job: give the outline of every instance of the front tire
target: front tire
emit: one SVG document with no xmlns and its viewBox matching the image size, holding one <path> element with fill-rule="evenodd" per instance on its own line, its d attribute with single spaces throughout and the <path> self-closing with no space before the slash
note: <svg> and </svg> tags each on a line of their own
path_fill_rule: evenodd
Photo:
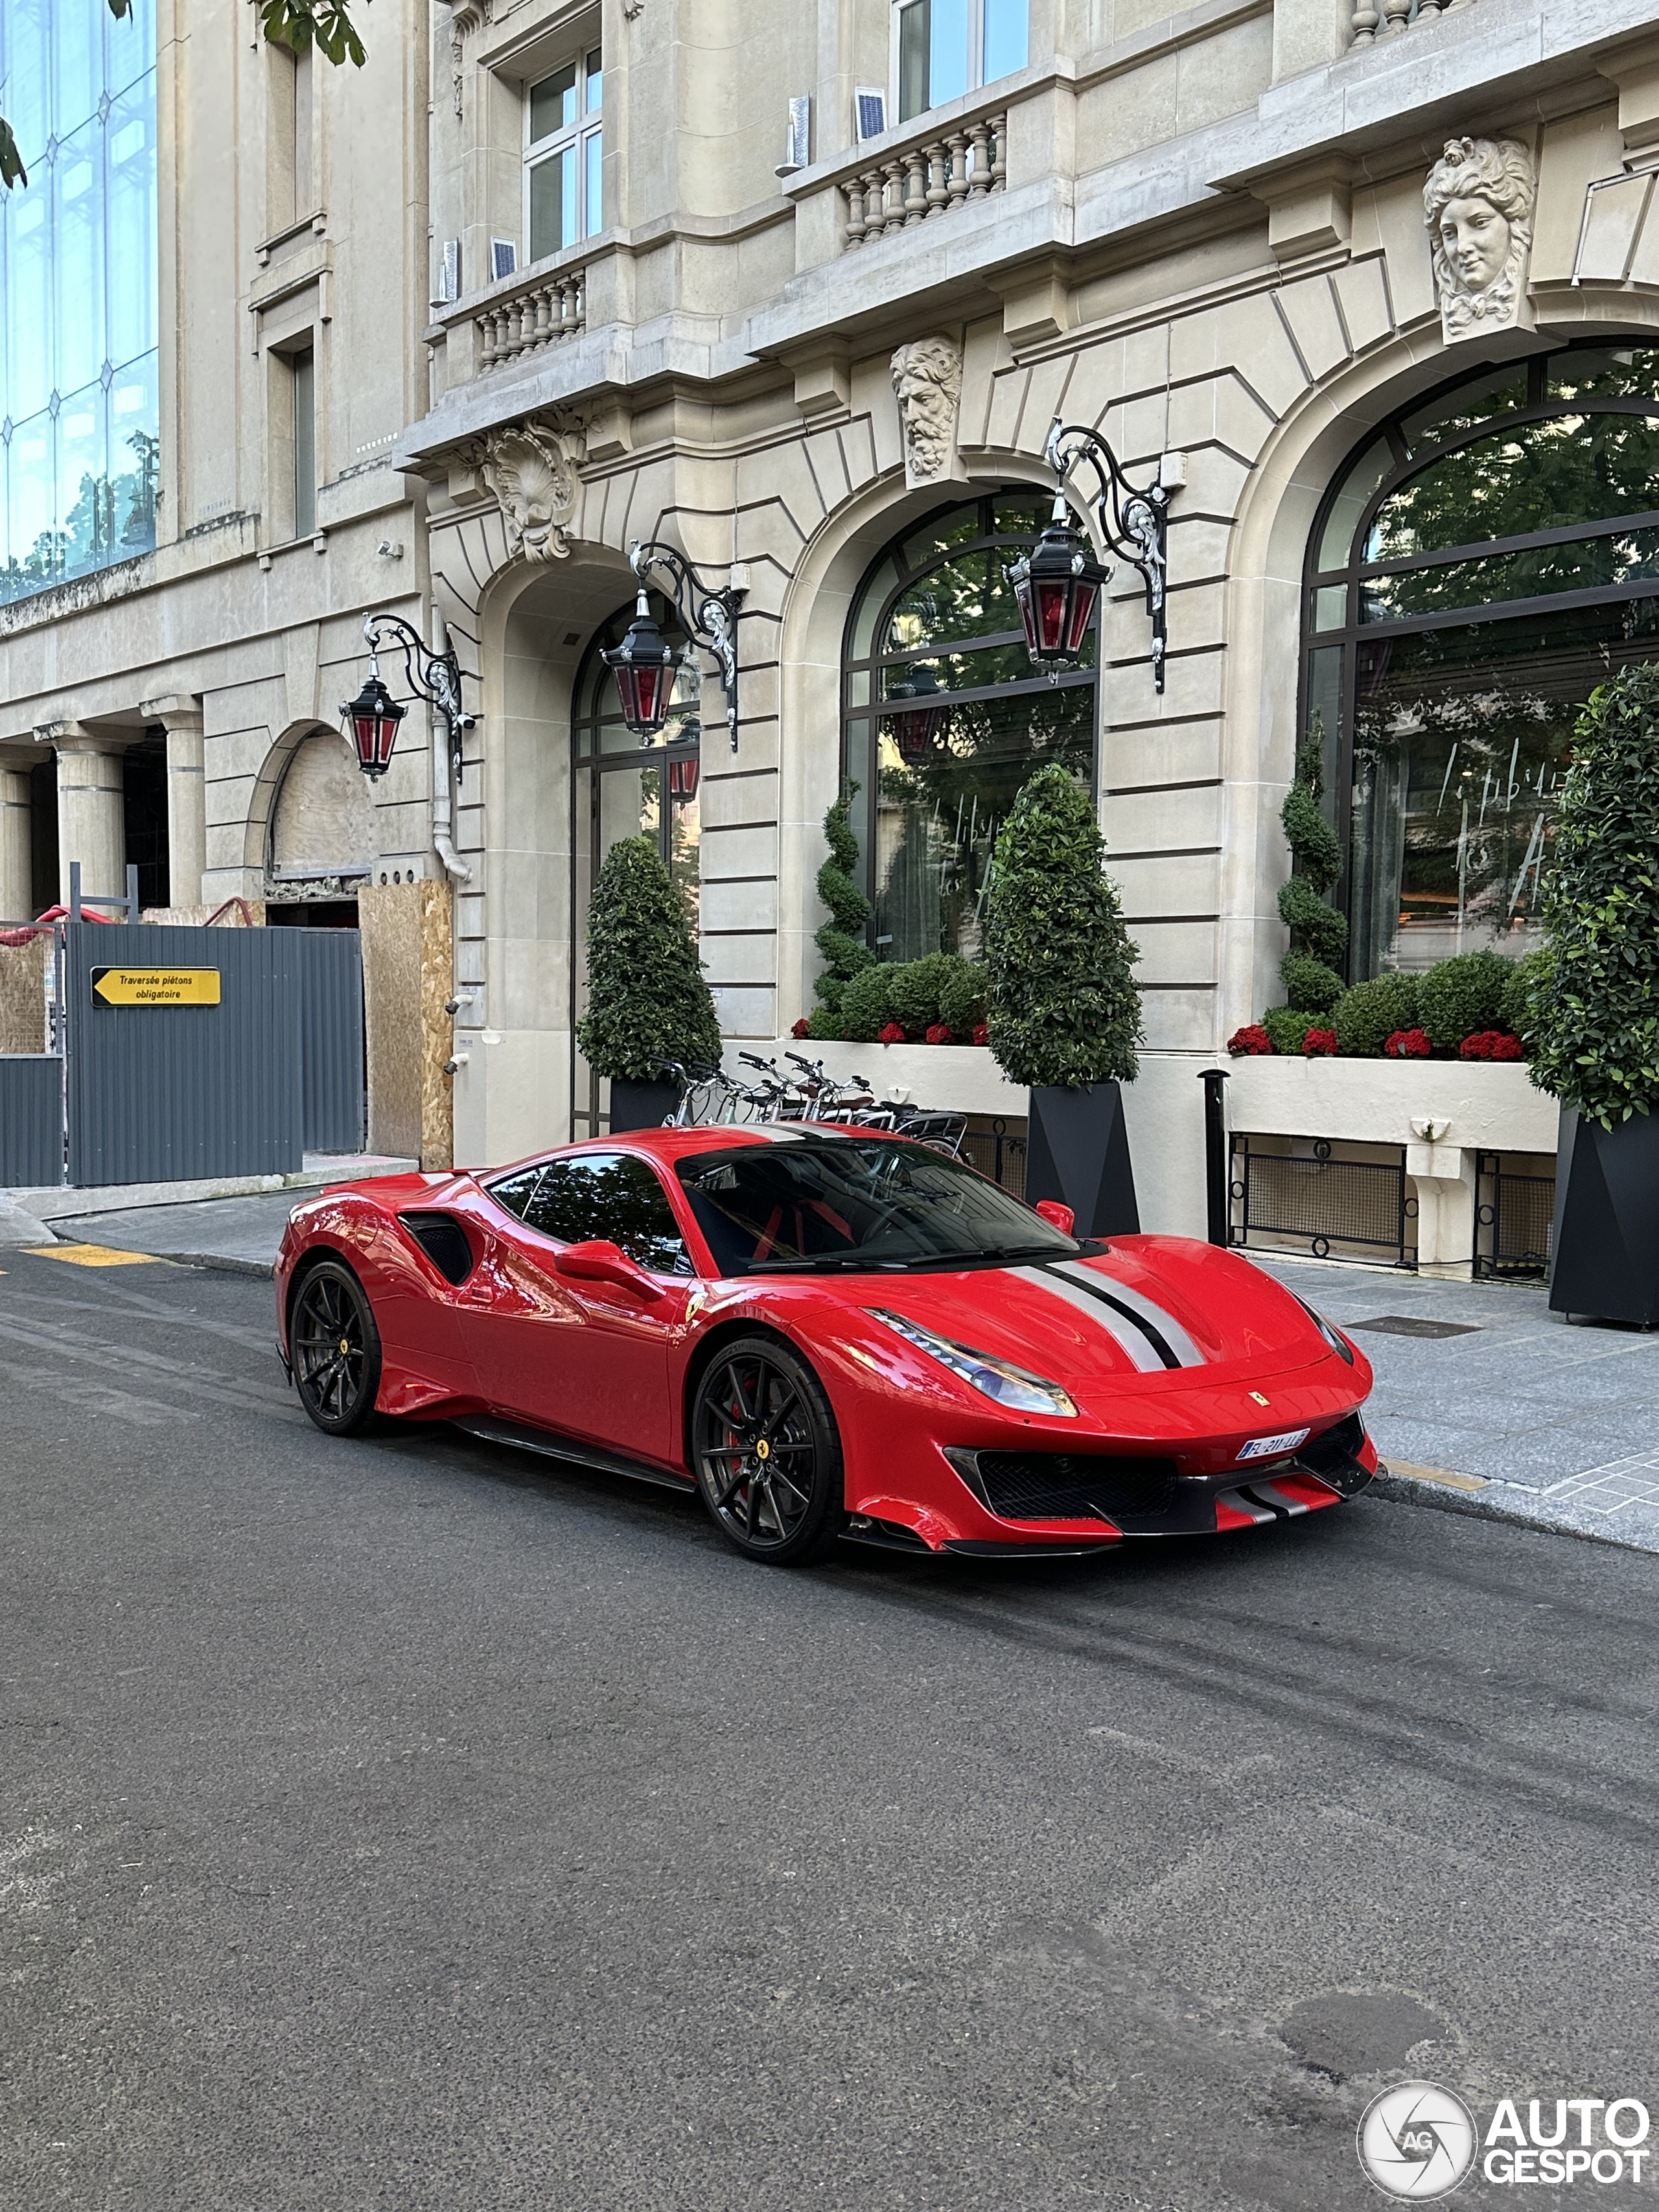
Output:
<svg viewBox="0 0 1659 2212">
<path fill-rule="evenodd" d="M 744 1556 L 770 1564 L 797 1566 L 816 1561 L 831 1551 L 845 1519 L 843 1468 L 839 1437 L 828 1399 L 811 1367 L 789 1347 L 773 1337 L 750 1337 L 726 1345 L 718 1351 L 699 1384 L 691 1421 L 694 1472 L 702 1498 L 720 1532 Z"/>
<path fill-rule="evenodd" d="M 356 1277 L 341 1262 L 325 1259 L 315 1264 L 304 1276 L 294 1302 L 289 1334 L 293 1372 L 301 1406 L 315 1425 L 327 1435 L 345 1436 L 361 1432 L 373 1418 L 382 1370 L 381 1344 L 369 1301 Z"/>
</svg>

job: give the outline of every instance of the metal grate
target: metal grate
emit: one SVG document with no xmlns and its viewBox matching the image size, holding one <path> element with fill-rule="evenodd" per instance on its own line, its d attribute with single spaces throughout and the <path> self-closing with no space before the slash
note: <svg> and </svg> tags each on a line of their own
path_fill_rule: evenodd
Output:
<svg viewBox="0 0 1659 2212">
<path fill-rule="evenodd" d="M 975 1169 L 1021 1199 L 1024 1196 L 1028 1125 L 1022 1120 L 1012 1123 L 1000 1116 L 969 1115 L 962 1146 L 963 1156 Z"/>
<path fill-rule="evenodd" d="M 1068 1519 L 1152 1514 L 1164 1510 L 1173 1502 L 1177 1478 L 1173 1460 L 1079 1454 L 1007 1453 L 987 1450 L 975 1454 L 981 1496 L 1000 1517 L 1012 1520 Z"/>
<path fill-rule="evenodd" d="M 1520 1277 L 1547 1274 L 1549 1267 L 1555 1190 L 1555 1175 L 1539 1171 L 1553 1165 L 1547 1156 L 1484 1153 L 1478 1155 L 1474 1271 L 1478 1278 Z"/>
<path fill-rule="evenodd" d="M 1231 1242 L 1243 1246 L 1271 1238 L 1304 1247 L 1316 1257 L 1327 1257 L 1337 1246 L 1357 1255 L 1382 1256 L 1389 1265 L 1415 1268 L 1415 1254 L 1408 1226 L 1416 1215 L 1416 1200 L 1408 1195 L 1404 1148 L 1365 1147 L 1368 1152 L 1387 1151 L 1387 1158 L 1340 1157 L 1332 1139 L 1311 1139 L 1307 1153 L 1252 1150 L 1249 1135 L 1240 1133 L 1232 1137 Z"/>
</svg>

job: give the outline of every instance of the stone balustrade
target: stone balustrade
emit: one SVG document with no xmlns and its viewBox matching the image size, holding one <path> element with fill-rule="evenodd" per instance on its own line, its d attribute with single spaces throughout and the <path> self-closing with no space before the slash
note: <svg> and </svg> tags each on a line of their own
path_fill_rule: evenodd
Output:
<svg viewBox="0 0 1659 2212">
<path fill-rule="evenodd" d="M 1472 4 L 1472 0 L 1357 0 L 1352 17 L 1352 43 L 1357 46 L 1431 23 L 1438 17 Z"/>
<path fill-rule="evenodd" d="M 496 300 L 473 318 L 479 337 L 478 368 L 483 371 L 580 333 L 586 326 L 586 270 L 580 268 L 529 281 L 504 300 Z"/>
<path fill-rule="evenodd" d="M 842 185 L 848 206 L 844 236 L 848 251 L 902 228 L 947 215 L 963 204 L 1006 188 L 1006 112 L 967 121 L 945 137 L 897 151 Z"/>
</svg>

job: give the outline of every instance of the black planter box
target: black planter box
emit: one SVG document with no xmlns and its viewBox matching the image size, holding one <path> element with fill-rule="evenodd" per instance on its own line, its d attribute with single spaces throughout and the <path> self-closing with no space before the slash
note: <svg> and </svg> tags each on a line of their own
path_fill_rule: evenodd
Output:
<svg viewBox="0 0 1659 2212">
<path fill-rule="evenodd" d="M 611 1086 L 610 1127 L 612 1133 L 661 1126 L 676 1109 L 680 1100 L 678 1087 L 672 1082 L 613 1079 Z"/>
<path fill-rule="evenodd" d="M 1083 1237 L 1138 1232 L 1139 1226 L 1133 1172 L 1119 1084 L 1109 1081 L 1074 1088 L 1040 1086 L 1031 1089 L 1025 1184 L 1026 1200 L 1056 1200 L 1070 1207 L 1075 1217 L 1075 1233 Z"/>
<path fill-rule="evenodd" d="M 1659 1322 L 1659 1114 L 1638 1115 L 1609 1130 L 1599 1122 L 1564 1108 L 1560 1127 L 1549 1303 L 1553 1310 L 1566 1314 L 1649 1327 Z"/>
</svg>

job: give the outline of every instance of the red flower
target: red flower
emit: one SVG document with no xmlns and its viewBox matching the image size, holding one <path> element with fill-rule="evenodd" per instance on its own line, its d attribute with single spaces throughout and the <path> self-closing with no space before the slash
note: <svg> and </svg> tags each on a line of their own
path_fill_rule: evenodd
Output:
<svg viewBox="0 0 1659 2212">
<path fill-rule="evenodd" d="M 1384 1044 L 1385 1057 L 1425 1059 L 1431 1057 L 1432 1048 L 1427 1035 L 1419 1027 L 1392 1033 Z"/>
<path fill-rule="evenodd" d="M 1304 1055 L 1308 1057 L 1322 1056 L 1337 1056 L 1339 1050 L 1338 1039 L 1334 1030 L 1322 1028 L 1310 1028 L 1305 1032 L 1303 1048 Z"/>
<path fill-rule="evenodd" d="M 797 1040 L 803 1040 L 810 1036 L 810 1022 L 806 1017 L 798 1018 L 792 1026 L 791 1035 Z"/>
<path fill-rule="evenodd" d="M 1460 1058 L 1470 1061 L 1520 1061 L 1525 1058 L 1524 1046 L 1519 1037 L 1509 1032 L 1491 1030 L 1472 1034 L 1463 1041 L 1460 1048 Z"/>
<path fill-rule="evenodd" d="M 984 1047 L 988 1045 L 988 1025 L 983 1022 L 975 1025 L 972 1036 L 972 1043 L 977 1047 Z"/>
<path fill-rule="evenodd" d="M 890 1022 L 879 1031 L 878 1041 L 884 1045 L 901 1044 L 906 1042 L 906 1032 L 902 1025 L 895 1022 Z"/>
<path fill-rule="evenodd" d="M 1226 1049 L 1231 1056 L 1253 1056 L 1271 1055 L 1274 1050 L 1271 1038 L 1263 1026 L 1252 1024 L 1240 1028 L 1228 1039 Z"/>
<path fill-rule="evenodd" d="M 925 1042 L 930 1045 L 950 1045 L 955 1042 L 953 1032 L 946 1024 L 941 1023 L 928 1026 L 925 1033 Z"/>
</svg>

